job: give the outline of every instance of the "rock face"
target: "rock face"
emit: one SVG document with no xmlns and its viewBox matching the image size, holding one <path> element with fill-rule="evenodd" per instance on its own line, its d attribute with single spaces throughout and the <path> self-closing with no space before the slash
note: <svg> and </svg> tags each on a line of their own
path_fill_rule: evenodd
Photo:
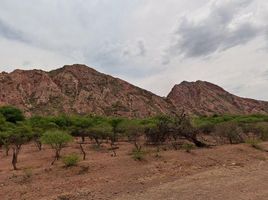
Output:
<svg viewBox="0 0 268 200">
<path fill-rule="evenodd" d="M 124 81 L 114 77 L 100 73 L 93 69 L 83 65 L 70 65 L 53 71 L 47 72 L 39 70 L 31 70 L 27 71 L 21 70 L 16 70 L 9 74 L 4 72 L 0 74 L 0 105 L 13 105 L 23 109 L 28 116 L 33 115 L 52 115 L 65 113 L 68 114 L 91 114 L 136 117 L 143 117 L 166 113 L 170 113 L 171 110 L 174 110 L 173 105 L 164 99 L 152 93 L 132 85 Z"/>
<path fill-rule="evenodd" d="M 81 114 L 94 114 L 111 116 L 142 117 L 152 116 L 160 114 L 170 114 L 174 112 L 181 112 L 182 108 L 188 113 L 200 115 L 225 114 L 237 114 L 268 113 L 268 103 L 266 102 L 243 98 L 232 95 L 216 85 L 206 82 L 201 81 L 193 82 L 184 82 L 175 86 L 167 97 L 160 97 L 150 92 L 137 87 L 117 78 L 97 72 L 97 71 L 84 65 L 69 65 L 53 71 L 47 72 L 39 70 L 16 70 L 10 73 L 0 72 L 0 105 L 12 105 L 21 108 L 28 116 L 35 115 Z"/>
<path fill-rule="evenodd" d="M 178 108 L 184 108 L 186 112 L 193 114 L 200 115 L 226 114 L 268 114 L 268 102 L 253 100 L 254 99 L 243 98 L 233 95 L 229 93 L 220 87 L 211 83 L 203 81 L 189 82 L 184 81 L 180 84 L 173 87 L 172 91 L 168 94 L 167 98 Z"/>
</svg>

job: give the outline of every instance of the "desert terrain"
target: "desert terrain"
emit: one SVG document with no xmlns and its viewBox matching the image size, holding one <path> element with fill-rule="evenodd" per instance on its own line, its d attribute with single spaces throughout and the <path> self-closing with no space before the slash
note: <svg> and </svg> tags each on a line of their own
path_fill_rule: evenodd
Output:
<svg viewBox="0 0 268 200">
<path fill-rule="evenodd" d="M 29 144 L 23 146 L 20 154 L 18 166 L 19 170 L 13 171 L 11 163 L 12 155 L 5 156 L 3 151 L 0 150 L 1 159 L 0 168 L 0 199 L 9 200 L 37 200 L 69 200 L 112 199 L 123 200 L 128 199 L 132 200 L 151 199 L 157 200 L 164 199 L 178 199 L 182 200 L 199 199 L 220 199 L 263 200 L 267 199 L 268 191 L 268 153 L 253 148 L 247 144 L 230 145 L 226 145 L 209 148 L 195 149 L 188 153 L 183 150 L 161 150 L 158 157 L 152 147 L 146 147 L 146 155 L 144 160 L 140 161 L 134 160 L 131 156 L 132 145 L 124 142 L 120 142 L 116 157 L 112 157 L 111 154 L 104 145 L 101 149 L 96 149 L 88 140 L 85 148 L 87 153 L 87 157 L 85 161 L 80 161 L 77 166 L 66 168 L 61 161 L 57 161 L 53 167 L 50 164 L 52 160 L 53 153 L 49 146 L 45 146 L 43 150 L 39 151 L 33 143 Z M 75 153 L 80 153 L 79 144 L 73 143 L 64 148 L 62 154 Z M 268 149 L 268 143 L 264 141 L 261 145 L 264 149 Z"/>
</svg>

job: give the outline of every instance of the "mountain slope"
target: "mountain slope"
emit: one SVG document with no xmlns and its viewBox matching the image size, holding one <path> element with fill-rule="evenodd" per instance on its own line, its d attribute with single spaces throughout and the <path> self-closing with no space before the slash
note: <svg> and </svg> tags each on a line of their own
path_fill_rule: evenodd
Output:
<svg viewBox="0 0 268 200">
<path fill-rule="evenodd" d="M 69 65 L 59 69 L 48 72 L 37 70 L 16 70 L 11 73 L 0 73 L 0 105 L 5 105 L 7 104 L 16 106 L 24 110 L 27 115 L 50 115 L 66 113 L 69 114 L 89 114 L 108 115 L 132 117 L 141 117 L 150 116 L 163 113 L 168 113 L 172 110 L 172 105 L 162 98 L 152 93 L 132 85 L 120 79 L 100 73 L 93 69 L 83 65 Z"/>
<path fill-rule="evenodd" d="M 263 114 L 268 114 L 268 102 L 253 100 L 254 99 L 243 98 L 233 95 L 229 93 L 220 87 L 211 83 L 203 81 L 189 82 L 185 81 L 178 85 L 175 85 L 169 94 L 168 93 L 167 99 L 171 101 L 177 108 L 183 108 L 189 113 L 200 115 L 225 114 L 252 114 L 256 113 Z"/>
<path fill-rule="evenodd" d="M 40 70 L 16 70 L 10 73 L 0 72 L 0 105 L 12 105 L 21 108 L 28 116 L 35 115 L 76 114 L 92 114 L 112 116 L 139 117 L 143 117 L 152 116 L 160 114 L 170 114 L 174 112 L 179 112 L 183 109 L 190 114 L 202 115 L 225 114 L 252 114 L 256 113 L 263 114 L 268 114 L 268 102 L 238 97 L 229 93 L 220 87 L 211 83 L 202 81 L 190 82 L 185 81 L 180 84 L 174 86 L 167 98 L 160 97 L 150 92 L 137 87 L 122 80 L 99 72 L 84 65 L 67 65 L 59 69 L 48 72 Z"/>
</svg>

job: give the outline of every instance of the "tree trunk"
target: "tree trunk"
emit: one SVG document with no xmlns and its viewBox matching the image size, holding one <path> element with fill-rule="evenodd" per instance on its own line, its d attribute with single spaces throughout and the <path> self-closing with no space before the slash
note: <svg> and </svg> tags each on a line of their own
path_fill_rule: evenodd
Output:
<svg viewBox="0 0 268 200">
<path fill-rule="evenodd" d="M 42 149 L 42 143 L 39 141 L 35 141 L 36 146 L 40 152 Z"/>
<path fill-rule="evenodd" d="M 51 166 L 52 165 L 54 165 L 54 164 L 57 159 L 55 155 L 53 162 L 52 160 Z"/>
<path fill-rule="evenodd" d="M 12 162 L 13 168 L 14 170 L 18 170 L 17 165 L 16 167 L 17 161 L 19 150 L 18 148 L 14 147 L 13 150 Z"/>
<path fill-rule="evenodd" d="M 99 149 L 100 147 L 100 143 L 98 138 L 96 137 L 94 138 L 96 143 L 98 147 Z"/>
<path fill-rule="evenodd" d="M 55 165 L 54 164 L 57 159 L 58 161 L 60 157 L 60 150 L 57 150 L 57 148 L 55 154 L 54 159 L 51 164 L 51 165 Z"/>
<path fill-rule="evenodd" d="M 85 152 L 83 147 L 81 143 L 78 145 L 80 145 L 80 149 L 83 155 L 83 160 L 87 159 L 86 158 L 86 152 Z"/>
<path fill-rule="evenodd" d="M 9 154 L 9 149 L 11 149 L 7 146 L 5 146 L 5 155 L 8 156 Z"/>
<path fill-rule="evenodd" d="M 56 150 L 56 160 L 59 160 L 60 156 L 60 150 Z"/>
</svg>

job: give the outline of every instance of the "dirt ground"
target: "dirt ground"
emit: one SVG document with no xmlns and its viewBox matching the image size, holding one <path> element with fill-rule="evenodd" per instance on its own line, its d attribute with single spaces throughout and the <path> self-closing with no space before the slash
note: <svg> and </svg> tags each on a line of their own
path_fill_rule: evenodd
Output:
<svg viewBox="0 0 268 200">
<path fill-rule="evenodd" d="M 164 200 L 168 199 L 181 200 L 213 200 L 217 199 L 228 200 L 268 200 L 268 153 L 263 151 L 257 150 L 245 144 L 237 145 L 228 145 L 210 148 L 211 149 L 195 149 L 191 153 L 187 153 L 181 150 L 177 151 L 170 150 L 166 151 L 161 151 L 159 157 L 154 156 L 156 153 L 151 149 L 147 149 L 147 153 L 144 161 L 134 161 L 130 154 L 133 145 L 126 143 L 120 143 L 117 157 L 112 157 L 110 152 L 104 149 L 100 150 L 95 150 L 89 143 L 85 146 L 87 153 L 87 160 L 79 162 L 78 166 L 69 168 L 65 168 L 60 160 L 53 166 L 49 166 L 52 159 L 53 151 L 46 145 L 42 151 L 38 151 L 34 144 L 24 145 L 19 156 L 18 171 L 12 170 L 11 161 L 11 156 L 4 156 L 4 152 L 0 149 L 0 200 L 89 200 L 93 199 L 142 200 Z M 65 155 L 71 153 L 80 153 L 78 144 L 72 144 L 63 150 L 62 154 Z M 261 145 L 268 150 L 268 142 Z"/>
</svg>

